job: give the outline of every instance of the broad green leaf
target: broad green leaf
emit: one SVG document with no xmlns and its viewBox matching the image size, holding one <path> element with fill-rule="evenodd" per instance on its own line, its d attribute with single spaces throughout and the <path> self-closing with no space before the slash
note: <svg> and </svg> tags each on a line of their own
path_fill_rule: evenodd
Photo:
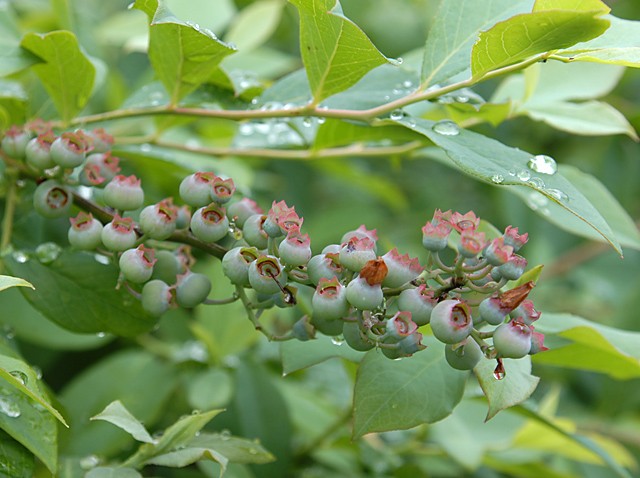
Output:
<svg viewBox="0 0 640 478">
<path fill-rule="evenodd" d="M 228 404 L 233 395 L 233 382 L 229 372 L 222 368 L 214 368 L 202 371 L 188 378 L 186 389 L 189 405 L 195 409 L 205 410 L 224 407 Z"/>
<path fill-rule="evenodd" d="M 215 32 L 223 31 L 228 28 L 233 19 L 238 15 L 238 10 L 233 0 L 163 0 L 170 11 L 174 13 L 177 18 L 199 24 L 200 26 L 209 28 Z"/>
<path fill-rule="evenodd" d="M 90 469 L 84 476 L 84 478 L 142 478 L 142 475 L 134 469 L 126 467 L 106 467 L 101 466 Z"/>
<path fill-rule="evenodd" d="M 45 316 L 59 325 L 74 332 L 89 333 L 111 332 L 122 336 L 134 336 L 152 328 L 157 320 L 146 315 L 139 302 L 124 290 L 115 290 L 118 274 L 117 268 L 98 263 L 91 254 L 63 252 L 58 259 L 49 265 L 45 265 L 34 259 L 21 263 L 10 256 L 5 257 L 5 264 L 13 275 L 23 277 L 34 285 L 36 290 L 23 292 L 26 299 Z"/>
<path fill-rule="evenodd" d="M 21 84 L 19 82 L 4 80 L 0 80 L 0 128 L 4 129 L 8 129 L 11 125 L 24 123 L 25 119 L 28 102 L 28 96 Z"/>
<path fill-rule="evenodd" d="M 304 342 L 295 340 L 282 342 L 280 345 L 280 353 L 284 375 L 303 369 L 332 358 L 343 358 L 357 363 L 361 360 L 364 354 L 352 349 L 342 342 L 337 342 L 333 339 L 324 335 L 318 335 L 316 339 Z"/>
<path fill-rule="evenodd" d="M 330 96 L 345 90 L 360 80 L 368 71 L 389 61 L 375 47 L 360 28 L 344 16 L 338 0 L 288 0 L 298 8 L 300 19 L 300 44 L 302 59 L 306 69 L 315 105 Z"/>
<path fill-rule="evenodd" d="M 134 416 L 150 427 L 163 416 L 163 408 L 177 384 L 176 371 L 170 365 L 141 350 L 113 353 L 105 359 L 96 363 L 74 378 L 62 391 L 59 396 L 60 401 L 68 412 L 71 428 L 65 432 L 65 453 L 73 455 L 101 454 L 110 455 L 121 451 L 132 444 L 130 436 L 111 424 L 98 421 L 91 421 L 90 418 L 101 411 L 114 400 L 120 400 Z"/>
<path fill-rule="evenodd" d="M 548 10 L 570 10 L 574 11 L 597 12 L 601 14 L 609 13 L 610 8 L 600 0 L 536 0 L 533 9 L 534 12 Z"/>
<path fill-rule="evenodd" d="M 536 330 L 550 337 L 558 337 L 571 341 L 566 345 L 556 347 L 534 356 L 534 361 L 538 363 L 603 373 L 620 380 L 624 380 L 640 377 L 640 333 L 617 329 L 588 321 L 579 317 L 567 314 L 556 314 L 544 313 L 535 324 Z"/>
<path fill-rule="evenodd" d="M 19 47 L 21 34 L 18 28 L 18 20 L 12 8 L 2 8 L 0 11 L 0 76 L 4 77 L 22 70 L 31 66 L 41 61 L 38 57 Z"/>
<path fill-rule="evenodd" d="M 337 119 L 328 119 L 318 127 L 313 146 L 314 149 L 320 149 L 351 144 L 355 142 L 377 142 L 385 140 L 389 140 L 400 143 L 405 142 L 409 142 L 413 140 L 424 139 L 419 135 L 402 128 L 387 125 L 374 127 L 366 126 Z"/>
<path fill-rule="evenodd" d="M 489 408 L 485 420 L 488 421 L 501 411 L 525 401 L 535 390 L 539 381 L 538 377 L 531 375 L 531 361 L 530 356 L 520 359 L 503 359 L 503 363 L 506 374 L 504 378 L 499 380 L 494 377 L 494 370 L 496 366 L 496 362 L 489 360 L 481 360 L 473 370 L 489 404 Z"/>
<path fill-rule="evenodd" d="M 13 287 L 26 287 L 34 289 L 33 285 L 21 278 L 3 275 L 0 275 L 0 291 Z"/>
<path fill-rule="evenodd" d="M 478 40 L 473 47 L 471 65 L 473 77 L 479 77 L 493 70 L 516 63 L 541 53 L 569 47 L 579 42 L 592 39 L 602 34 L 609 26 L 609 21 L 594 17 L 602 13 L 597 11 L 546 10 L 517 15 L 505 21 L 499 23 L 487 31 L 481 33 Z"/>
<path fill-rule="evenodd" d="M 98 414 L 90 418 L 92 420 L 103 420 L 111 423 L 117 426 L 127 432 L 137 440 L 147 443 L 154 443 L 153 439 L 149 434 L 143 424 L 129 412 L 119 399 L 112 402 L 103 410 Z"/>
<path fill-rule="evenodd" d="M 579 43 L 556 53 L 570 60 L 613 64 L 636 68 L 640 67 L 640 21 L 636 21 L 618 18 L 611 15 L 607 15 L 603 17 L 611 23 L 611 27 L 600 36 L 589 41 Z"/>
<path fill-rule="evenodd" d="M 92 92 L 96 75 L 96 68 L 82 50 L 74 34 L 67 31 L 56 31 L 45 34 L 27 33 L 21 43 L 22 47 L 42 59 L 42 63 L 35 64 L 31 67 L 43 84 L 54 103 L 63 120 L 68 121 L 84 108 L 88 101 Z"/>
<path fill-rule="evenodd" d="M 483 122 L 487 122 L 493 126 L 497 126 L 509 117 L 513 106 L 508 102 L 502 103 L 484 103 L 480 105 L 473 105 L 466 103 L 452 103 L 444 105 L 446 106 L 448 117 L 459 124 L 463 124 L 474 125 Z"/>
<path fill-rule="evenodd" d="M 388 359 L 378 349 L 367 352 L 358 370 L 355 387 L 353 412 L 354 416 L 353 437 L 358 438 L 368 433 L 412 428 L 420 424 L 436 422 L 449 415 L 461 399 L 468 374 L 452 369 L 446 362 L 444 356 L 444 346 L 431 337 L 425 337 L 423 341 L 429 347 L 409 357 L 397 361 Z"/>
<path fill-rule="evenodd" d="M 452 127 L 441 133 L 443 124 L 416 118 L 403 118 L 397 122 L 423 134 L 445 151 L 447 155 L 459 169 L 467 174 L 480 180 L 505 187 L 526 198 L 528 205 L 547 218 L 562 207 L 598 233 L 621 255 L 620 245 L 610 227 L 594 205 L 560 173 L 550 174 L 537 173 L 528 166 L 532 155 L 524 151 L 509 147 L 495 140 L 473 132 L 455 127 L 451 123 L 445 124 Z M 550 204 L 556 204 L 557 208 L 550 209 Z"/>
<path fill-rule="evenodd" d="M 150 21 L 149 34 L 149 58 L 158 77 L 168 91 L 172 104 L 177 104 L 184 96 L 193 91 L 210 78 L 223 58 L 236 50 L 232 47 L 222 42 L 210 31 L 195 24 L 190 24 L 180 21 L 156 0 L 137 0 L 133 7 L 145 12 L 148 16 Z"/>
<path fill-rule="evenodd" d="M 250 4 L 237 15 L 230 26 L 228 31 L 225 36 L 225 41 L 236 45 L 240 51 L 247 51 L 256 48 L 261 45 L 272 35 L 279 23 L 283 8 L 285 4 L 284 0 L 260 0 Z"/>
<path fill-rule="evenodd" d="M 33 454 L 3 431 L 0 429 L 0 457 L 2 457 L 2 468 L 4 472 L 1 476 L 11 478 L 33 478 L 34 468 L 35 464 Z"/>
<path fill-rule="evenodd" d="M 508 18 L 514 15 L 531 11 L 532 0 L 496 0 L 479 2 L 474 0 L 461 0 L 455 1 L 441 0 L 439 8 L 428 34 L 424 52 L 421 83 L 423 88 L 445 82 L 457 74 L 467 70 L 470 66 L 470 54 L 479 33 L 497 22 Z"/>
</svg>

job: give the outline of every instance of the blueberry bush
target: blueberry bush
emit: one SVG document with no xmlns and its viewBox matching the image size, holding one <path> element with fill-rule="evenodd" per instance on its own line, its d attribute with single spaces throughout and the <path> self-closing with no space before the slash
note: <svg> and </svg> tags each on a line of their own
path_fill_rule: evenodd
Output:
<svg viewBox="0 0 640 478">
<path fill-rule="evenodd" d="M 640 345 L 637 290 L 640 259 L 637 146 L 640 22 L 622 17 L 640 14 L 639 8 L 593 0 L 408 1 L 262 0 L 12 1 L 0 2 L 0 97 L 2 230 L 0 237 L 0 477 L 252 477 L 407 476 L 628 477 L 638 472 Z"/>
</svg>

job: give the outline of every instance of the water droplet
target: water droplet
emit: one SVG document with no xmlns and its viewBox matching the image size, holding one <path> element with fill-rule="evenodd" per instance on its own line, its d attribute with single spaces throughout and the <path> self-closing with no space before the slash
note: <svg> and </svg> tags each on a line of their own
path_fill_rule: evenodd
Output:
<svg viewBox="0 0 640 478">
<path fill-rule="evenodd" d="M 146 153 L 151 152 L 152 148 L 150 144 L 145 143 L 140 146 L 141 153 L 142 152 Z"/>
<path fill-rule="evenodd" d="M 251 100 L 251 104 L 253 105 L 257 105 L 258 103 L 258 98 L 254 98 Z"/>
<path fill-rule="evenodd" d="M 395 88 L 392 90 L 392 94 L 395 95 L 401 95 L 403 92 L 404 91 L 398 88 Z"/>
<path fill-rule="evenodd" d="M 22 179 L 18 179 L 15 184 L 19 188 L 24 188 L 26 185 L 26 181 Z"/>
<path fill-rule="evenodd" d="M 17 250 L 12 253 L 12 258 L 17 262 L 23 264 L 29 261 L 30 257 L 27 253 L 23 251 Z"/>
<path fill-rule="evenodd" d="M 396 61 L 397 65 L 399 65 L 403 64 L 403 60 L 404 61 L 402 57 L 398 57 L 395 61 Z"/>
<path fill-rule="evenodd" d="M 464 95 L 458 95 L 454 97 L 455 101 L 459 103 L 468 103 L 469 101 L 469 97 Z"/>
<path fill-rule="evenodd" d="M 135 4 L 135 2 L 130 2 L 132 3 L 128 4 L 127 9 L 131 10 L 131 8 L 132 10 Z"/>
<path fill-rule="evenodd" d="M 551 157 L 547 155 L 536 155 L 530 159 L 528 163 L 528 167 L 534 171 L 543 174 L 552 175 L 557 172 L 557 164 L 555 160 Z"/>
<path fill-rule="evenodd" d="M 226 441 L 230 439 L 232 435 L 231 434 L 229 430 L 225 429 L 223 430 L 222 430 L 220 434 L 220 438 L 224 441 Z"/>
<path fill-rule="evenodd" d="M 326 118 L 322 117 L 321 117 L 317 118 L 318 125 L 319 124 L 324 124 L 326 122 Z"/>
<path fill-rule="evenodd" d="M 105 265 L 109 265 L 110 262 L 109 257 L 106 256 L 101 254 L 94 254 L 94 260 L 99 263 Z"/>
<path fill-rule="evenodd" d="M 250 448 L 248 449 L 249 453 L 249 454 L 253 455 L 257 455 L 259 451 L 254 448 Z"/>
<path fill-rule="evenodd" d="M 543 189 L 545 186 L 544 182 L 541 178 L 537 177 L 531 177 L 527 182 L 532 185 L 536 188 L 539 189 Z"/>
<path fill-rule="evenodd" d="M 8 397 L 0 397 L 0 413 L 1 413 L 11 418 L 16 418 L 20 417 L 21 413 L 19 406 Z"/>
<path fill-rule="evenodd" d="M 448 120 L 441 120 L 432 126 L 433 131 L 441 135 L 448 136 L 455 136 L 460 133 L 460 129 L 456 123 L 452 121 Z"/>
<path fill-rule="evenodd" d="M 311 127 L 313 124 L 313 118 L 309 117 L 305 117 L 302 121 L 304 127 Z"/>
<path fill-rule="evenodd" d="M 411 118 L 407 121 L 407 125 L 412 128 L 415 127 L 416 127 L 417 123 L 416 123 L 415 119 Z"/>
<path fill-rule="evenodd" d="M 508 174 L 511 176 L 516 176 L 517 173 L 515 169 L 510 169 L 509 171 L 508 169 Z"/>
<path fill-rule="evenodd" d="M 36 256 L 42 264 L 49 264 L 53 262 L 61 255 L 62 249 L 58 244 L 51 242 L 46 242 L 38 246 L 35 251 Z"/>
<path fill-rule="evenodd" d="M 248 136 L 252 134 L 253 134 L 254 130 L 253 124 L 249 123 L 244 123 L 239 126 L 239 131 L 240 135 L 244 136 Z"/>
<path fill-rule="evenodd" d="M 545 190 L 547 193 L 556 199 L 560 201 L 567 201 L 569 200 L 569 196 L 565 193 L 558 189 L 550 188 Z"/>
<path fill-rule="evenodd" d="M 398 408 L 398 404 L 397 403 L 393 403 L 391 406 L 392 409 L 396 409 Z"/>
<path fill-rule="evenodd" d="M 106 335 L 106 333 L 104 332 L 98 332 L 96 335 L 96 337 L 100 338 L 104 338 Z"/>
<path fill-rule="evenodd" d="M 402 84 L 403 87 L 408 89 L 413 87 L 413 82 L 410 80 L 404 80 Z"/>
<path fill-rule="evenodd" d="M 527 203 L 530 208 L 535 211 L 544 208 L 548 205 L 548 199 L 543 195 L 537 192 L 531 192 L 527 199 Z"/>
<path fill-rule="evenodd" d="M 493 375 L 496 380 L 502 380 L 506 377 L 506 373 L 504 370 L 504 368 L 499 368 L 502 366 L 500 365 L 494 370 Z"/>
<path fill-rule="evenodd" d="M 390 100 L 390 96 L 388 95 L 386 95 L 382 98 L 386 101 Z"/>
<path fill-rule="evenodd" d="M 397 120 L 403 119 L 404 113 L 402 110 L 395 110 L 390 113 L 390 119 L 398 121 Z"/>
<path fill-rule="evenodd" d="M 38 367 L 37 366 L 33 366 L 32 368 L 38 380 L 42 379 L 43 375 L 43 374 L 42 370 Z"/>
<path fill-rule="evenodd" d="M 23 372 L 18 370 L 14 370 L 9 372 L 10 374 L 24 385 L 26 386 L 28 382 L 28 376 Z"/>
<path fill-rule="evenodd" d="M 94 468 L 100 464 L 100 458 L 95 455 L 89 455 L 87 456 L 82 458 L 79 463 L 80 467 L 84 470 L 88 470 Z"/>
<path fill-rule="evenodd" d="M 516 174 L 519 180 L 523 181 L 525 182 L 529 180 L 531 176 L 530 172 L 528 170 L 522 169 L 523 170 L 519 170 Z"/>
<path fill-rule="evenodd" d="M 504 176 L 503 176 L 499 174 L 494 174 L 491 178 L 491 180 L 493 183 L 500 184 L 504 181 Z"/>
<path fill-rule="evenodd" d="M 340 346 L 345 342 L 343 338 L 338 336 L 331 338 L 331 342 L 335 345 Z"/>
<path fill-rule="evenodd" d="M 198 148 L 202 145 L 200 143 L 197 139 L 193 138 L 189 138 L 185 143 L 185 146 L 189 148 L 194 148 L 192 149 Z"/>
</svg>

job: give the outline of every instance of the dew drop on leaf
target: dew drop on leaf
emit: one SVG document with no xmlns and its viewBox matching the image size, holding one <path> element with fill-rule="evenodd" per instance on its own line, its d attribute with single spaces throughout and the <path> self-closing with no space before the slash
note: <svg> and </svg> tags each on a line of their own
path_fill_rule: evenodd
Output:
<svg viewBox="0 0 640 478">
<path fill-rule="evenodd" d="M 556 199 L 560 201 L 567 201 L 569 200 L 569 196 L 565 193 L 562 190 L 550 188 L 545 190 L 550 195 Z"/>
<path fill-rule="evenodd" d="M 29 261 L 29 255 L 23 251 L 17 250 L 12 253 L 12 258 L 17 262 L 23 264 Z"/>
<path fill-rule="evenodd" d="M 528 167 L 532 170 L 538 173 L 552 175 L 557 172 L 557 164 L 555 160 L 551 157 L 547 155 L 536 155 L 531 158 L 528 163 Z"/>
<path fill-rule="evenodd" d="M 504 176 L 503 176 L 499 174 L 495 174 L 491 177 L 491 181 L 496 184 L 501 184 L 504 180 Z"/>
<path fill-rule="evenodd" d="M 41 243 L 36 249 L 35 252 L 36 256 L 40 263 L 45 264 L 49 264 L 53 262 L 61 255 L 62 249 L 58 244 L 51 242 Z"/>
<path fill-rule="evenodd" d="M 523 181 L 527 181 L 530 179 L 531 175 L 529 171 L 524 169 L 520 170 L 516 173 L 516 174 L 519 180 Z"/>
<path fill-rule="evenodd" d="M 19 406 L 8 397 L 0 397 L 0 413 L 8 417 L 12 418 L 16 418 L 20 417 L 21 413 Z"/>
<path fill-rule="evenodd" d="M 452 121 L 448 120 L 442 120 L 433 125 L 432 130 L 440 135 L 447 136 L 455 136 L 460 133 L 460 129 L 456 123 Z"/>
<path fill-rule="evenodd" d="M 538 189 L 543 189 L 545 186 L 544 182 L 541 178 L 537 177 L 531 177 L 527 182 L 533 186 Z"/>
<path fill-rule="evenodd" d="M 401 110 L 395 110 L 390 113 L 390 119 L 395 120 L 399 120 L 403 118 L 404 114 L 405 113 Z"/>
<path fill-rule="evenodd" d="M 9 372 L 10 374 L 24 385 L 26 386 L 28 382 L 28 377 L 25 373 L 18 370 L 14 370 Z"/>
</svg>

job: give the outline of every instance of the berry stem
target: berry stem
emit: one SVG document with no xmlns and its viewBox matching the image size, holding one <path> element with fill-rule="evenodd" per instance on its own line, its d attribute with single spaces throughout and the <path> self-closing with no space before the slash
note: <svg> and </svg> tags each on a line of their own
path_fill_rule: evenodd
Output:
<svg viewBox="0 0 640 478">
<path fill-rule="evenodd" d="M 240 297 L 235 292 L 231 297 L 223 299 L 212 299 L 208 298 L 203 301 L 202 304 L 207 305 L 223 305 L 232 303 L 240 299 Z"/>
<path fill-rule="evenodd" d="M 13 226 L 13 221 L 15 213 L 15 208 L 17 200 L 17 172 L 9 169 L 6 172 L 8 186 L 7 187 L 5 207 L 2 222 L 2 234 L 0 240 L 0 254 L 4 255 L 10 246 Z"/>
</svg>

